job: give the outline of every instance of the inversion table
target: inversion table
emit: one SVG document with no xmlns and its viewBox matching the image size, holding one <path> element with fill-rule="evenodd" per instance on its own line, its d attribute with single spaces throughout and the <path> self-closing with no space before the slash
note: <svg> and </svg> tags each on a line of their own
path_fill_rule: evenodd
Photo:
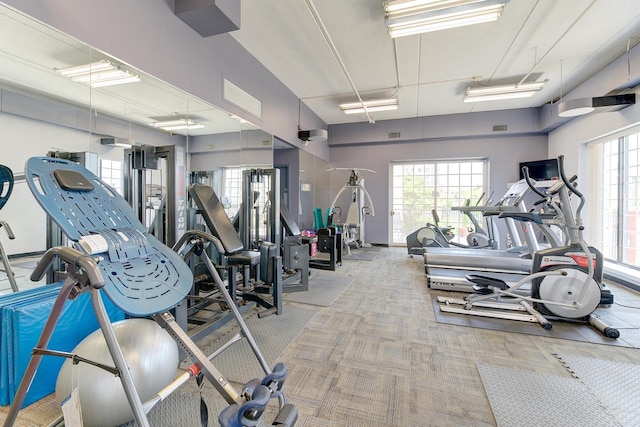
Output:
<svg viewBox="0 0 640 427">
<path fill-rule="evenodd" d="M 280 410 L 273 424 L 294 425 L 297 419 L 297 408 L 285 400 L 282 390 L 287 369 L 281 362 L 270 371 L 234 304 L 229 305 L 267 375 L 261 380 L 251 380 L 238 393 L 181 328 L 168 310 L 180 303 L 191 290 L 193 279 L 191 271 L 180 256 L 153 237 L 135 217 L 128 203 L 110 187 L 86 169 L 70 161 L 43 157 L 35 157 L 28 160 L 25 172 L 28 185 L 41 206 L 77 248 L 55 247 L 46 252 L 31 275 L 31 280 L 40 280 L 56 256 L 66 262 L 69 274 L 60 291 L 3 425 L 12 426 L 43 355 L 53 354 L 46 349 L 66 298 L 74 299 L 81 292 L 90 291 L 94 310 L 137 424 L 142 427 L 150 426 L 145 413 L 191 376 L 201 373 L 230 405 L 220 414 L 219 421 L 224 426 L 256 425 L 270 398 L 278 397 Z M 150 316 L 173 337 L 194 363 L 192 367 L 150 401 L 143 404 L 137 392 L 123 354 L 107 316 L 99 292 L 104 292 L 116 306 L 132 317 Z M 204 236 L 188 233 L 177 243 L 181 245 Z M 213 270 L 216 285 L 228 296 L 219 275 Z M 205 236 L 208 241 L 218 244 L 212 236 Z"/>
<path fill-rule="evenodd" d="M 5 205 L 11 195 L 14 183 L 14 179 L 13 174 L 10 168 L 0 164 L 0 210 Z M 1 243 L 0 244 L 0 257 L 2 260 L 6 274 L 13 292 L 18 292 L 18 287 L 16 283 L 14 274 L 7 256 Z M 9 239 L 13 240 L 15 237 L 8 223 L 4 221 L 0 220 L 0 227 L 3 227 L 6 232 Z"/>
</svg>

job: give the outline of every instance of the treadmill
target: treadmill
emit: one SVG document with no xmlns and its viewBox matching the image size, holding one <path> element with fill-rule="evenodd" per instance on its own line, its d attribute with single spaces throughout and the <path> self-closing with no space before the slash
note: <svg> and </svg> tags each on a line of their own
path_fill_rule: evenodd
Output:
<svg viewBox="0 0 640 427">
<path fill-rule="evenodd" d="M 524 199 L 531 189 L 524 178 L 512 185 L 497 205 L 487 206 L 462 206 L 451 208 L 464 212 L 481 212 L 485 215 L 499 215 L 505 213 L 504 219 L 514 244 L 518 247 L 522 246 L 519 229 L 525 238 L 527 251 L 524 255 L 520 251 L 508 250 L 445 248 L 424 248 L 425 270 L 428 286 L 432 289 L 467 292 L 473 292 L 472 283 L 466 280 L 466 275 L 472 273 L 488 273 L 509 283 L 516 282 L 529 273 L 532 261 L 530 255 L 539 249 L 539 245 L 533 229 L 528 222 L 521 222 L 518 227 L 517 220 L 508 215 L 527 213 Z M 544 182 L 535 184 L 545 188 Z"/>
</svg>

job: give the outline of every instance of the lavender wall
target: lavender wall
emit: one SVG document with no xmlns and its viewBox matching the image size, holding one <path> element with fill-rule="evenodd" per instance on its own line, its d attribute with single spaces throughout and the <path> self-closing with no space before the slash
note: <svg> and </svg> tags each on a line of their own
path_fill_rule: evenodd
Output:
<svg viewBox="0 0 640 427">
<path fill-rule="evenodd" d="M 373 200 L 376 216 L 366 218 L 366 243 L 381 244 L 390 244 L 390 182 L 389 169 L 392 161 L 414 161 L 462 158 L 473 159 L 488 158 L 490 163 L 489 172 L 489 191 L 495 191 L 495 195 L 501 195 L 506 191 L 508 183 L 518 180 L 518 162 L 547 158 L 547 135 L 521 136 L 515 135 L 507 137 L 482 137 L 458 139 L 454 138 L 440 141 L 402 142 L 394 144 L 350 145 L 331 146 L 331 167 L 349 167 L 374 169 L 376 174 L 364 173 L 365 185 Z M 348 179 L 348 173 L 335 171 L 330 173 L 330 195 L 332 200 Z M 349 202 L 346 194 L 345 199 L 338 202 L 348 208 Z"/>
</svg>

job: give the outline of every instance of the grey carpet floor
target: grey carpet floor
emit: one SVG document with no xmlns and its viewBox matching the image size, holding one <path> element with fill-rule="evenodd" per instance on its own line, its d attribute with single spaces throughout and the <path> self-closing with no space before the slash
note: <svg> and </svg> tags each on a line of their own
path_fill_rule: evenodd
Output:
<svg viewBox="0 0 640 427">
<path fill-rule="evenodd" d="M 248 327 L 269 366 L 273 367 L 274 363 L 285 350 L 290 343 L 296 338 L 315 314 L 315 310 L 292 304 L 287 304 L 284 308 L 282 315 L 272 315 L 261 319 L 254 315 L 245 320 Z M 247 340 L 243 339 L 226 350 L 212 361 L 219 371 L 231 381 L 243 384 L 253 378 L 262 378 L 265 374 L 250 347 Z M 240 329 L 234 325 L 222 334 L 213 334 L 212 338 L 202 340 L 198 345 L 206 355 L 211 354 L 235 335 Z"/>
<path fill-rule="evenodd" d="M 315 275 L 310 278 L 308 291 L 302 292 L 296 292 L 285 294 L 284 300 L 289 301 L 320 306 L 329 306 L 354 282 L 354 278 L 350 277 L 333 274 L 324 274 L 320 273 Z"/>
<path fill-rule="evenodd" d="M 423 427 L 496 426 L 497 422 L 478 370 L 479 363 L 573 379 L 554 354 L 570 354 L 622 363 L 640 364 L 640 354 L 637 349 L 503 331 L 469 327 L 437 322 L 432 302 L 432 294 L 427 287 L 422 259 L 408 257 L 406 248 L 380 248 L 376 262 L 346 262 L 334 272 L 325 271 L 321 273 L 353 278 L 354 282 L 329 306 L 302 305 L 288 301 L 284 312 L 291 305 L 298 305 L 316 313 L 279 357 L 289 368 L 286 386 L 287 396 L 300 410 L 297 427 L 350 427 L 391 426 Z M 18 426 L 46 426 L 41 410 L 51 403 L 46 399 L 21 411 Z M 620 297 L 624 291 L 615 288 L 616 299 L 628 306 L 639 306 L 639 293 L 629 292 L 626 301 Z M 636 324 L 635 329 L 622 330 L 623 338 L 639 332 Z M 639 310 L 625 309 L 629 317 Z M 189 416 L 181 412 L 172 416 L 176 418 Z M 191 399 L 192 405 L 197 405 L 199 399 Z M 528 404 L 540 411 L 533 401 Z M 210 389 L 205 386 L 205 400 Z"/>
</svg>

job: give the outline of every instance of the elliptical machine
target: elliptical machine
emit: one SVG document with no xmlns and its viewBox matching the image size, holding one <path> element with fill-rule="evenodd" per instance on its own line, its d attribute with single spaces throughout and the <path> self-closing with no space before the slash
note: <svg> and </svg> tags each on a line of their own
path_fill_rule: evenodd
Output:
<svg viewBox="0 0 640 427">
<path fill-rule="evenodd" d="M 497 239 L 494 237 L 497 231 L 490 216 L 487 222 L 488 224 L 488 231 L 484 230 L 474 215 L 471 210 L 464 210 L 464 214 L 469 218 L 474 227 L 469 227 L 469 234 L 466 236 L 467 244 L 461 244 L 453 241 L 455 236 L 453 232 L 454 227 L 440 225 L 440 218 L 435 208 L 431 211 L 434 224 L 429 223 L 410 234 L 406 236 L 407 251 L 410 256 L 424 254 L 424 249 L 430 247 L 438 247 L 445 248 L 454 247 L 468 249 L 497 249 Z M 455 207 L 451 209 L 455 210 L 470 207 L 470 199 L 467 199 L 464 207 Z M 475 204 L 476 207 L 486 194 L 484 192 Z"/>
<path fill-rule="evenodd" d="M 603 272 L 603 254 L 595 248 L 588 246 L 583 237 L 583 227 L 581 213 L 586 198 L 566 176 L 564 170 L 564 156 L 558 156 L 558 162 L 561 181 L 549 188 L 545 194 L 537 192 L 549 201 L 556 193 L 559 198 L 568 237 L 568 244 L 538 251 L 534 255 L 531 274 L 509 287 L 503 280 L 487 276 L 477 275 L 468 275 L 466 279 L 472 282 L 477 293 L 455 302 L 443 298 L 449 304 L 463 304 L 465 309 L 449 309 L 441 304 L 441 310 L 445 311 L 491 317 L 538 322 L 546 329 L 552 329 L 549 319 L 588 323 L 610 338 L 619 338 L 619 331 L 609 326 L 593 313 L 600 304 L 613 304 L 613 297 L 609 290 L 605 289 L 602 282 Z M 515 216 L 520 220 L 542 223 L 543 219 L 538 214 L 504 213 L 500 216 Z M 570 192 L 574 194 L 581 200 L 574 214 L 569 199 Z M 533 187 L 526 168 L 522 168 L 528 184 Z M 485 311 L 486 307 L 503 310 L 505 312 Z M 532 287 L 527 291 L 523 286 L 530 283 Z"/>
</svg>

